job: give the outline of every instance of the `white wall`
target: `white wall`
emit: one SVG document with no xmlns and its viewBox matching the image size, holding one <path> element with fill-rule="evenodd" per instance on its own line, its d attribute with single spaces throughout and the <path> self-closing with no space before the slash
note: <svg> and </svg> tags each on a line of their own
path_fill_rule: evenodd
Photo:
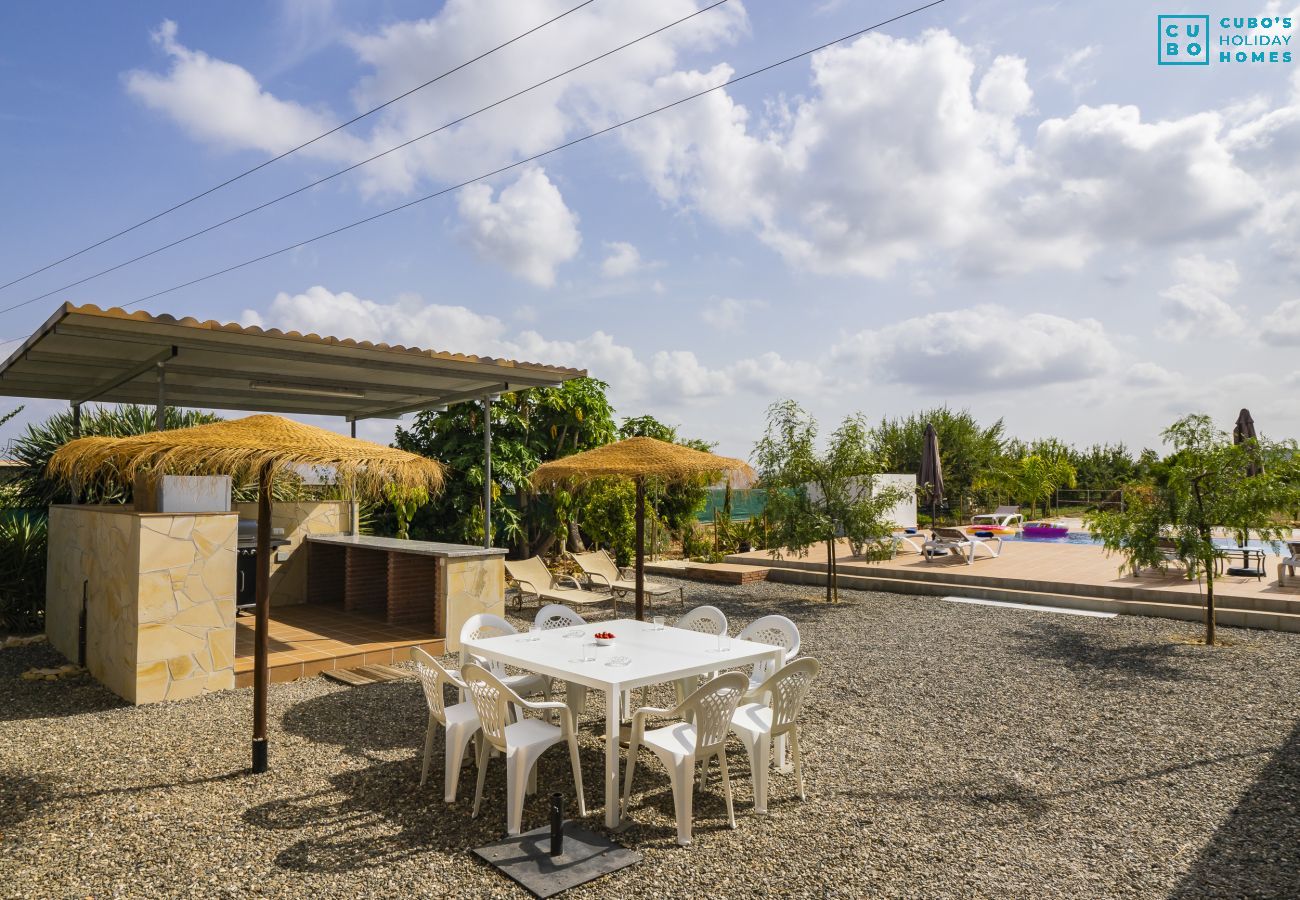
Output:
<svg viewBox="0 0 1300 900">
<path fill-rule="evenodd" d="M 895 505 L 890 516 L 896 525 L 906 527 L 915 526 L 917 522 L 916 474 L 882 474 L 877 477 L 879 484 L 899 487 L 907 492 L 906 496 Z M 811 483 L 807 488 L 810 497 L 815 501 L 821 499 L 820 487 Z M 870 492 L 872 483 L 865 479 L 859 479 L 858 490 Z"/>
</svg>

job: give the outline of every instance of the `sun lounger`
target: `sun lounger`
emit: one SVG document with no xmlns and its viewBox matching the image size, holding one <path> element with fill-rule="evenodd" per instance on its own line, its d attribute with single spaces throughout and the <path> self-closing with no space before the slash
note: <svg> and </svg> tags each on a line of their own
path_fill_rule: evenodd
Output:
<svg viewBox="0 0 1300 900">
<path fill-rule="evenodd" d="M 505 561 L 505 567 L 510 577 L 517 583 L 519 590 L 519 604 L 522 608 L 524 599 L 528 597 L 536 599 L 539 606 L 544 602 L 559 603 L 567 606 L 596 604 L 608 601 L 617 614 L 617 603 L 615 595 L 612 591 L 597 592 L 583 589 L 575 577 L 564 575 L 553 575 L 540 557 L 535 556 L 525 560 Z"/>
<path fill-rule="evenodd" d="M 996 536 L 988 540 L 975 537 L 955 528 L 935 528 L 931 539 L 924 542 L 922 552 L 927 562 L 933 560 L 935 556 L 953 554 L 965 557 L 967 564 L 971 565 L 978 558 L 978 554 L 982 552 L 989 558 L 998 558 L 1002 549 L 1002 539 Z M 996 549 L 991 542 L 996 541 Z"/>
<path fill-rule="evenodd" d="M 918 554 L 922 554 L 925 537 L 915 526 L 909 526 L 911 529 L 910 534 L 906 527 L 901 532 L 897 530 L 892 534 L 892 555 L 896 556 L 905 547 Z"/>
<path fill-rule="evenodd" d="M 613 558 L 603 548 L 592 552 L 570 554 L 588 580 L 589 585 L 596 589 L 612 591 L 620 597 L 636 591 L 635 577 L 632 568 L 620 569 Z M 675 592 L 679 594 L 679 603 L 685 605 L 682 587 L 646 581 L 643 584 L 643 592 L 647 598 L 665 596 Z"/>
<path fill-rule="evenodd" d="M 998 506 L 994 513 L 989 513 L 974 515 L 971 520 L 971 525 L 987 525 L 1005 528 L 1023 525 L 1024 518 L 1020 511 L 1020 507 L 1015 505 Z"/>
</svg>

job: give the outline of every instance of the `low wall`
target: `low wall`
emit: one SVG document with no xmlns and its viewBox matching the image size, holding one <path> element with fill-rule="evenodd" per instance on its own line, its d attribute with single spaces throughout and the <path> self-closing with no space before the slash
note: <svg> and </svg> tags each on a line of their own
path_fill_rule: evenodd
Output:
<svg viewBox="0 0 1300 900">
<path fill-rule="evenodd" d="M 184 698 L 234 687 L 234 647 L 236 516 L 230 513 L 176 515 L 137 513 L 129 506 L 66 505 L 50 507 L 46 629 L 51 644 L 73 662 L 79 657 L 79 624 L 83 603 L 86 611 L 86 667 L 93 676 L 124 699 L 137 704 Z"/>
<path fill-rule="evenodd" d="M 305 603 L 308 599 L 308 551 L 299 549 L 308 535 L 348 534 L 352 532 L 353 514 L 351 501 L 305 501 L 301 502 L 275 502 L 272 507 L 272 528 L 282 532 L 273 536 L 289 541 L 288 545 L 280 548 L 273 553 L 270 572 L 270 598 L 272 607 Z M 257 520 L 257 502 L 247 502 L 234 505 L 241 519 Z"/>
</svg>

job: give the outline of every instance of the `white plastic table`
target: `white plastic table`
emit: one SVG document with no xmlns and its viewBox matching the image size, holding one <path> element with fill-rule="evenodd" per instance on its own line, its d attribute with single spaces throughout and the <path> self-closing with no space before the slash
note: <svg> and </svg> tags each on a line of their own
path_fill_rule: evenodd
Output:
<svg viewBox="0 0 1300 900">
<path fill-rule="evenodd" d="M 651 623 L 624 619 L 589 624 L 575 629 L 555 629 L 542 632 L 540 638 L 529 642 L 527 633 L 464 641 L 463 648 L 477 656 L 605 692 L 606 704 L 605 826 L 616 827 L 620 820 L 619 759 L 620 698 L 623 691 L 768 660 L 778 668 L 783 665 L 785 650 L 771 645 L 731 638 L 726 652 L 717 652 L 717 637 L 669 626 L 657 631 Z M 614 646 L 597 648 L 595 662 L 582 662 L 583 644 L 592 642 L 595 632 L 611 632 L 617 637 Z M 612 657 L 628 657 L 632 662 L 622 667 L 607 664 Z M 582 631 L 582 639 L 565 636 L 574 630 Z"/>
</svg>

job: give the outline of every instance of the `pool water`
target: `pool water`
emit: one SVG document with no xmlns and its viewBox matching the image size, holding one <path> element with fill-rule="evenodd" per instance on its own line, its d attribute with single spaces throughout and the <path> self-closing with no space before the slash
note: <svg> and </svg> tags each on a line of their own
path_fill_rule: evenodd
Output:
<svg viewBox="0 0 1300 900">
<path fill-rule="evenodd" d="M 1022 533 L 1001 536 L 1004 541 L 1036 543 L 1071 544 L 1098 546 L 1102 544 L 1101 539 L 1089 533 L 1080 531 L 1072 531 L 1063 537 L 1056 538 L 1050 537 L 1027 537 Z M 1252 540 L 1247 543 L 1248 548 L 1259 549 L 1275 555 L 1281 555 L 1286 546 L 1280 543 Z M 1238 545 L 1235 540 L 1224 538 L 1214 539 L 1217 545 L 1225 547 L 1234 547 Z"/>
</svg>

